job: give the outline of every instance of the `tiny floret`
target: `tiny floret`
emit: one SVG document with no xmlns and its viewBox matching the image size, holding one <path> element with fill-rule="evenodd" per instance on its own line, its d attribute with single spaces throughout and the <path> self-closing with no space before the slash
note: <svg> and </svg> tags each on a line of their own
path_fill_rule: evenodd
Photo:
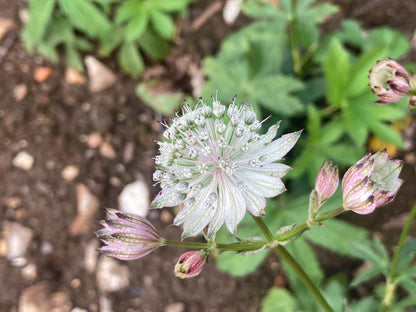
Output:
<svg viewBox="0 0 416 312">
<path fill-rule="evenodd" d="M 331 161 L 330 161 L 323 164 L 317 175 L 315 182 L 315 189 L 317 193 L 320 204 L 324 202 L 332 196 L 337 189 L 339 182 L 339 178 L 338 167 L 333 165 Z"/>
<path fill-rule="evenodd" d="M 99 223 L 105 227 L 95 233 L 106 245 L 98 250 L 105 254 L 105 255 L 123 260 L 131 260 L 143 257 L 160 246 L 160 237 L 158 233 L 151 223 L 144 218 L 136 214 L 128 213 L 113 209 L 107 209 L 107 218 Z"/>
<path fill-rule="evenodd" d="M 403 182 L 399 177 L 403 165 L 402 161 L 395 159 L 389 159 L 387 152 L 384 150 L 374 154 L 368 154 L 361 159 L 354 165 L 347 170 L 342 180 L 343 204 L 345 209 L 351 210 L 359 214 L 368 214 L 374 211 L 378 207 L 386 204 L 392 201 L 395 197 L 399 188 Z"/>
<path fill-rule="evenodd" d="M 192 109 L 188 104 L 184 105 L 182 116 L 176 115 L 165 131 L 165 141 L 159 143 L 159 155 L 154 158 L 158 169 L 152 178 L 161 185 L 162 190 L 153 201 L 151 207 L 158 208 L 178 206 L 181 208 L 174 221 L 175 226 L 183 224 L 183 238 L 199 234 L 207 227 L 207 237 L 211 239 L 224 223 L 230 232 L 234 234 L 247 209 L 253 216 L 261 216 L 265 214 L 266 198 L 274 197 L 286 191 L 281 179 L 291 168 L 284 164 L 275 162 L 282 159 L 292 148 L 299 138 L 301 131 L 286 134 L 275 140 L 279 124 L 272 125 L 264 135 L 259 133 L 262 122 L 258 121 L 255 112 L 249 102 L 237 106 L 234 102 L 227 107 L 217 100 L 213 101 L 212 108 L 201 101 Z"/>
</svg>

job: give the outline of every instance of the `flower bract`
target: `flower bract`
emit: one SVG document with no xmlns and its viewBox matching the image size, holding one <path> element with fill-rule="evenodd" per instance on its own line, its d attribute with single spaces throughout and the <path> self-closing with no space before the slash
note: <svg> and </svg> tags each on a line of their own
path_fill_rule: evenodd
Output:
<svg viewBox="0 0 416 312">
<path fill-rule="evenodd" d="M 201 101 L 193 110 L 185 104 L 181 117 L 177 114 L 164 132 L 165 141 L 158 142 L 160 154 L 155 157 L 157 168 L 152 178 L 163 188 L 153 201 L 151 207 L 156 208 L 179 206 L 181 209 L 173 222 L 177 225 L 183 224 L 183 238 L 197 235 L 207 227 L 207 236 L 212 238 L 224 223 L 231 233 L 235 232 L 247 209 L 254 216 L 264 216 L 266 203 L 265 198 L 275 197 L 286 190 L 281 178 L 290 170 L 290 166 L 275 162 L 282 159 L 298 140 L 301 131 L 286 134 L 275 140 L 279 124 L 272 125 L 264 135 L 259 133 L 262 123 L 258 120 L 250 103 L 237 105 L 232 103 L 227 108 L 215 99 L 211 107 Z"/>
<path fill-rule="evenodd" d="M 138 215 L 124 212 L 113 209 L 107 209 L 107 219 L 100 222 L 104 227 L 104 228 L 96 232 L 97 236 L 106 244 L 98 250 L 106 255 L 123 260 L 131 260 L 143 257 L 160 246 L 160 236 L 152 224 L 144 218 Z"/>
</svg>

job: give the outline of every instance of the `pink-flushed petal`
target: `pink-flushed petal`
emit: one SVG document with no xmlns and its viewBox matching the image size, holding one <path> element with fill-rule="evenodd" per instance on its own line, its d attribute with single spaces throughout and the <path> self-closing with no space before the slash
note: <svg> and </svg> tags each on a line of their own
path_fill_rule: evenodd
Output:
<svg viewBox="0 0 416 312">
<path fill-rule="evenodd" d="M 350 206 L 348 209 L 358 214 L 369 214 L 373 212 L 377 206 L 373 196 L 372 198 L 372 196 L 365 201 L 359 202 L 361 201 L 352 202 L 351 201 Z"/>
</svg>

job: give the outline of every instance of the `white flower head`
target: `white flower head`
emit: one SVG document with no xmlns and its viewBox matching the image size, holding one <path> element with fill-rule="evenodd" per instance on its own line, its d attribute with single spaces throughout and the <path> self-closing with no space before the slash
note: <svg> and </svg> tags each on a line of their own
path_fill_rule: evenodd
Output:
<svg viewBox="0 0 416 312">
<path fill-rule="evenodd" d="M 247 209 L 253 216 L 261 216 L 265 214 L 266 198 L 274 197 L 286 191 L 281 179 L 291 168 L 283 163 L 275 163 L 290 151 L 299 138 L 301 131 L 286 134 L 274 140 L 280 123 L 271 126 L 263 136 L 258 133 L 261 126 L 251 105 L 247 103 L 237 105 L 233 102 L 227 108 L 215 99 L 211 108 L 201 101 L 193 109 L 185 103 L 182 116 L 176 115 L 163 134 L 167 141 L 159 142 L 159 155 L 154 158 L 158 168 L 153 177 L 156 182 L 160 183 L 162 190 L 152 202 L 151 208 L 173 207 L 179 205 L 181 209 L 173 221 L 175 225 L 183 224 L 183 238 L 197 235 L 207 227 L 207 236 L 211 239 L 225 222 L 229 231 L 234 234 Z"/>
</svg>

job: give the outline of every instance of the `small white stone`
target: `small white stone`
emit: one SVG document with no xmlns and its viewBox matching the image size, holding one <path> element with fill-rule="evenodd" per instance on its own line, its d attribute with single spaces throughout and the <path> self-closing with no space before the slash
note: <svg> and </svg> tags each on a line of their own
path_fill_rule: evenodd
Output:
<svg viewBox="0 0 416 312">
<path fill-rule="evenodd" d="M 165 307 L 164 312 L 183 312 L 185 308 L 185 307 L 184 303 L 180 302 L 178 302 L 170 304 Z"/>
<path fill-rule="evenodd" d="M 15 26 L 15 24 L 13 20 L 1 17 L 0 18 L 0 41 L 6 33 Z"/>
<path fill-rule="evenodd" d="M 97 271 L 97 282 L 99 290 L 103 292 L 113 292 L 121 290 L 129 285 L 129 271 L 127 266 L 121 264 L 114 259 L 109 257 L 104 256 L 99 259 Z"/>
<path fill-rule="evenodd" d="M 82 184 L 77 184 L 77 215 L 69 227 L 69 233 L 73 236 L 75 236 L 89 232 L 91 229 L 91 227 L 95 221 L 95 215 L 98 210 L 100 203 L 96 196 L 93 195 L 86 186 Z"/>
<path fill-rule="evenodd" d="M 31 240 L 33 235 L 32 230 L 16 222 L 3 221 L 3 236 L 6 242 L 6 259 L 11 260 L 13 265 L 20 266 L 26 264 L 24 256 Z"/>
<path fill-rule="evenodd" d="M 27 94 L 27 86 L 24 84 L 18 84 L 20 85 L 16 85 L 13 90 L 13 93 L 15 100 L 19 102 L 20 101 L 24 99 Z"/>
<path fill-rule="evenodd" d="M 37 268 L 35 264 L 34 263 L 30 263 L 28 264 L 22 268 L 21 273 L 23 277 L 26 281 L 31 282 L 35 280 L 37 276 Z"/>
<path fill-rule="evenodd" d="M 72 312 L 87 312 L 89 311 L 78 307 L 74 307 L 71 311 Z"/>
<path fill-rule="evenodd" d="M 88 135 L 87 139 L 87 143 L 89 147 L 94 149 L 98 147 L 102 144 L 103 140 L 103 139 L 100 133 L 98 132 L 92 132 L 92 133 Z"/>
<path fill-rule="evenodd" d="M 89 273 L 93 273 L 95 270 L 97 265 L 98 255 L 97 249 L 99 248 L 99 244 L 97 239 L 93 239 L 88 242 L 88 243 L 85 248 L 84 255 L 84 265 L 86 269 Z"/>
<path fill-rule="evenodd" d="M 144 217 L 147 215 L 149 208 L 149 197 L 150 193 L 147 184 L 141 179 L 129 184 L 125 186 L 118 199 L 119 205 L 119 209 L 125 212 L 130 213 L 134 213 Z"/>
<path fill-rule="evenodd" d="M 72 182 L 79 174 L 79 168 L 73 165 L 68 165 L 62 170 L 61 175 L 63 179 L 69 182 Z"/>
<path fill-rule="evenodd" d="M 109 87 L 115 83 L 116 77 L 113 72 L 109 69 L 103 64 L 91 56 L 86 56 L 84 60 L 87 68 L 89 79 L 89 88 L 91 92 L 96 92 L 101 91 Z"/>
<path fill-rule="evenodd" d="M 109 159 L 113 159 L 116 157 L 116 153 L 114 149 L 110 143 L 108 142 L 103 142 L 100 146 L 99 151 L 102 156 Z"/>
<path fill-rule="evenodd" d="M 21 151 L 13 158 L 12 163 L 14 166 L 25 170 L 30 170 L 32 167 L 34 162 L 34 158 L 31 155 L 24 151 Z"/>
<path fill-rule="evenodd" d="M 112 302 L 111 302 L 110 298 L 109 298 L 105 296 L 100 296 L 99 301 L 100 312 L 113 312 L 112 306 Z"/>
<path fill-rule="evenodd" d="M 223 17 L 225 22 L 230 25 L 234 23 L 240 12 L 240 5 L 242 2 L 242 0 L 228 0 L 225 5 L 223 11 Z"/>
</svg>

